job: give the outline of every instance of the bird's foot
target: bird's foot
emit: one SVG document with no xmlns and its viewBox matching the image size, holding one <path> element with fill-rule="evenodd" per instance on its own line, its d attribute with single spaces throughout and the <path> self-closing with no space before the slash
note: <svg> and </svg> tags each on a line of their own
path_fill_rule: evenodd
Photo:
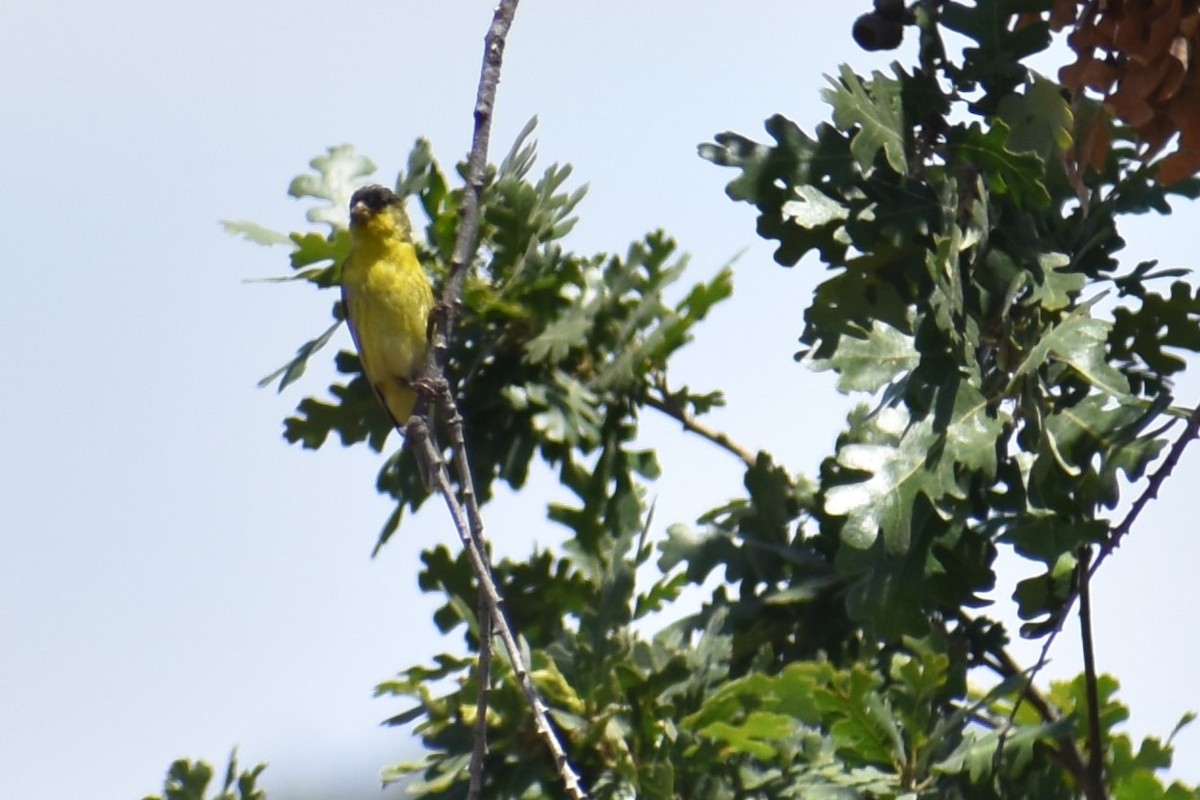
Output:
<svg viewBox="0 0 1200 800">
<path fill-rule="evenodd" d="M 429 332 L 431 333 L 435 330 L 441 328 L 456 312 L 460 310 L 462 305 L 460 301 L 449 302 L 445 300 L 439 300 L 433 306 L 430 311 L 429 318 Z"/>
<path fill-rule="evenodd" d="M 414 379 L 409 383 L 414 392 L 430 402 L 435 402 L 447 392 L 448 388 L 448 383 L 444 376 L 424 376 Z"/>
</svg>

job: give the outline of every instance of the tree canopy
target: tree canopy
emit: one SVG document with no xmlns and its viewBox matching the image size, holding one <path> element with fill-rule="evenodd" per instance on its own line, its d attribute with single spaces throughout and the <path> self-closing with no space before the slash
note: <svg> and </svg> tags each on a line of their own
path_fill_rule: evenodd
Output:
<svg viewBox="0 0 1200 800">
<path fill-rule="evenodd" d="M 1196 4 L 1030 0 L 920 1 L 909 8 L 882 1 L 854 29 L 863 46 L 893 47 L 906 32 L 919 38 L 918 61 L 864 76 L 842 65 L 824 92 L 830 118 L 810 131 L 779 113 L 765 122 L 765 139 L 724 132 L 698 148 L 702 159 L 729 171 L 728 195 L 757 209 L 757 234 L 773 242 L 778 264 L 824 270 L 804 313 L 797 360 L 831 374 L 831 388 L 860 399 L 816 475 L 799 474 L 766 451 L 751 453 L 703 419 L 723 399 L 720 386 L 685 387 L 672 380 L 672 360 L 718 303 L 733 302 L 731 267 L 697 281 L 668 233 L 653 230 L 615 254 L 573 251 L 570 233 L 583 196 L 566 165 L 537 170 L 531 124 L 483 183 L 479 235 L 446 359 L 476 495 L 486 504 L 500 482 L 521 490 L 537 461 L 550 466 L 573 500 L 549 505 L 548 516 L 568 533 L 564 548 L 494 564 L 497 585 L 551 719 L 591 796 L 616 798 L 1199 797 L 1197 789 L 1161 779 L 1172 758 L 1170 737 L 1133 742 L 1119 727 L 1129 712 L 1115 696 L 1119 683 L 1089 662 L 1077 679 L 1043 686 L 1035 664 L 1017 664 L 1006 647 L 1014 634 L 1050 642 L 1077 607 L 1088 635 L 1088 579 L 1129 532 L 1200 426 L 1200 411 L 1180 405 L 1172 385 L 1200 344 L 1200 297 L 1181 269 L 1121 262 L 1119 223 L 1127 214 L 1170 213 L 1170 202 L 1199 195 L 1197 72 L 1185 56 L 1198 37 Z M 428 748 L 421 762 L 390 766 L 384 779 L 413 778 L 420 797 L 464 797 L 480 688 L 472 654 L 452 650 L 379 683 L 378 694 L 404 701 L 389 723 L 411 727 Z M 348 248 L 344 204 L 356 183 L 375 172 L 370 160 L 343 146 L 316 158 L 289 192 L 311 202 L 310 227 L 285 237 L 245 222 L 232 231 L 291 248 L 292 279 L 331 289 Z M 647 492 L 661 471 L 655 452 L 635 445 L 640 421 L 663 413 L 713 443 L 712 457 L 743 460 L 744 483 L 694 523 L 653 520 Z M 558 796 L 558 779 L 507 659 L 498 653 L 488 709 L 484 797 Z M 307 448 L 364 444 L 382 453 L 391 429 L 350 351 L 334 355 L 342 380 L 299 403 L 284 437 Z M 463 197 L 425 142 L 417 142 L 394 186 L 424 212 L 421 259 L 441 279 L 452 261 Z M 465 554 L 440 545 L 424 552 L 420 586 L 445 598 L 434 619 L 443 633 L 460 632 L 471 652 L 481 645 L 476 583 Z M 376 485 L 397 504 L 380 531 L 379 547 L 429 495 L 412 451 L 397 447 L 383 463 Z M 1034 73 L 1026 63 L 1067 26 L 1076 60 L 1054 78 Z M 282 389 L 298 381 L 343 318 L 335 299 L 332 325 L 269 379 Z M 1036 576 L 999 588 L 995 563 L 1004 549 L 1037 566 Z M 1015 596 L 1024 625 L 1012 632 L 992 614 L 985 596 L 996 590 Z M 656 626 L 658 612 L 675 611 L 684 587 L 703 587 L 704 602 Z"/>
</svg>

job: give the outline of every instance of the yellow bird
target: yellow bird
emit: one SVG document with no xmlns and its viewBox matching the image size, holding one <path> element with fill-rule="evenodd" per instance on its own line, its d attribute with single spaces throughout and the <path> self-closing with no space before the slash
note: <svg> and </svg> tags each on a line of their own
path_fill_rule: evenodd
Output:
<svg viewBox="0 0 1200 800">
<path fill-rule="evenodd" d="M 350 220 L 351 248 L 342 270 L 342 297 L 347 320 L 366 375 L 396 426 L 402 428 L 412 413 L 417 398 L 411 384 L 427 357 L 429 316 L 434 303 L 430 282 L 418 259 L 412 240 L 411 227 L 401 199 L 390 190 L 380 185 L 371 185 L 355 191 L 350 200 Z"/>
</svg>

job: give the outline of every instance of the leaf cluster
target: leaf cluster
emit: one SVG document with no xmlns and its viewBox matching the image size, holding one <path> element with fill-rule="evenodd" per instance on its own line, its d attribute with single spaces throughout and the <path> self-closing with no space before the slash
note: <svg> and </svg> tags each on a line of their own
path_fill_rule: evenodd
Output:
<svg viewBox="0 0 1200 800">
<path fill-rule="evenodd" d="M 1100 515 L 1117 504 L 1121 480 L 1138 480 L 1164 445 L 1173 375 L 1185 365 L 1177 351 L 1197 349 L 1197 321 L 1191 287 L 1178 281 L 1166 297 L 1147 286 L 1153 279 L 1182 274 L 1141 265 L 1123 274 L 1114 255 L 1123 245 L 1112 221 L 1118 212 L 1165 206 L 1168 190 L 1149 187 L 1133 151 L 1117 147 L 1103 170 L 1084 175 L 1087 195 L 1081 203 L 1063 165 L 1077 128 L 1069 99 L 1048 80 L 1026 70 L 1019 61 L 1048 42 L 1045 23 L 1025 24 L 1014 37 L 1000 36 L 1027 7 L 980 3 L 973 9 L 950 2 L 938 24 L 980 41 L 957 66 L 932 56 L 911 73 L 898 66 L 864 80 L 845 67 L 826 93 L 834 118 L 810 136 L 781 115 L 768 120 L 769 145 L 730 132 L 701 147 L 701 156 L 741 173 L 728 185 L 731 198 L 757 206 L 759 234 L 778 241 L 775 260 L 790 267 L 812 252 L 832 274 L 819 286 L 806 313 L 799 360 L 836 374 L 840 391 L 871 396 L 853 415 L 821 473 L 822 529 L 848 546 L 839 555 L 839 573 L 861 576 L 851 593 L 851 612 L 863 621 L 886 618 L 886 633 L 924 635 L 929 615 L 976 604 L 995 581 L 990 565 L 999 542 L 1047 566 L 1044 574 L 1017 589 L 1023 616 L 1054 624 L 1080 546 L 1104 541 L 1110 526 Z M 940 88 L 948 83 L 960 92 L 983 89 L 964 120 L 952 116 L 956 94 Z M 1097 314 L 1108 283 L 1136 302 Z"/>
<path fill-rule="evenodd" d="M 161 795 L 149 795 L 143 800 L 265 800 L 267 793 L 257 787 L 257 779 L 267 766 L 261 763 L 249 770 L 239 770 L 236 749 L 229 757 L 221 789 L 209 798 L 207 791 L 214 774 L 213 768 L 205 762 L 182 759 L 174 761 L 168 770 Z"/>
<path fill-rule="evenodd" d="M 516 489 L 524 485 L 535 457 L 561 471 L 563 482 L 596 473 L 591 460 L 613 464 L 613 477 L 621 493 L 633 486 L 633 474 L 655 475 L 658 469 L 652 453 L 628 453 L 638 403 L 648 396 L 665 397 L 668 358 L 692 339 L 694 326 L 732 292 L 731 269 L 724 267 L 710 280 L 692 285 L 677 302 L 670 302 L 688 261 L 663 232 L 651 232 L 620 255 L 574 253 L 560 244 L 575 224 L 573 214 L 587 187 L 566 190 L 571 168 L 553 165 L 533 180 L 535 157 L 531 122 L 491 176 L 484 195 L 479 254 L 463 294 L 461 320 L 450 343 L 448 362 L 470 450 L 476 492 L 486 502 L 497 479 Z M 328 387 L 329 398 L 305 397 L 285 423 L 286 440 L 318 449 L 335 433 L 344 446 L 362 443 L 382 452 L 392 427 L 375 400 L 355 353 L 341 350 L 333 360 L 342 379 Z M 427 219 L 418 252 L 433 277 L 444 277 L 455 235 L 461 190 L 452 190 L 425 141 L 418 142 L 395 185 L 398 195 L 415 198 Z M 249 223 L 227 223 L 235 232 L 253 231 L 257 241 L 292 244 L 292 280 L 305 280 L 322 289 L 338 286 L 340 263 L 349 247 L 345 215 L 336 216 L 328 206 L 309 213 L 329 231 L 275 235 Z M 344 145 L 311 162 L 313 173 L 294 180 L 289 192 L 300 198 L 333 202 L 374 169 L 373 164 Z M 397 500 L 397 508 L 380 533 L 380 546 L 395 531 L 404 508 L 415 509 L 428 497 L 411 454 L 400 451 L 388 459 L 378 477 L 378 489 Z M 329 343 L 344 317 L 339 300 L 333 302 L 334 325 L 300 347 L 293 359 L 263 380 L 284 389 L 303 375 L 310 359 Z M 708 409 L 723 402 L 718 392 L 694 395 L 685 389 L 670 395 L 676 407 Z"/>
<path fill-rule="evenodd" d="M 1193 4 L 1162 0 L 1097 4 L 1080 3 L 1075 0 L 1056 0 L 1051 20 L 1056 28 L 1073 27 L 1066 41 L 1076 55 L 1075 62 L 1060 69 L 1059 79 L 1078 94 L 1090 90 L 1105 97 L 1105 109 L 1135 130 L 1139 141 L 1144 143 L 1143 161 L 1157 156 L 1172 139 L 1179 138 L 1176 149 L 1155 163 L 1157 180 L 1165 186 L 1195 177 L 1200 170 L 1200 85 L 1192 53 L 1200 40 L 1200 9 Z M 1092 157 L 1103 158 L 1109 142 L 1098 122 L 1089 132 L 1084 144 Z"/>
<path fill-rule="evenodd" d="M 690 526 L 673 521 L 657 538 L 646 490 L 660 472 L 655 452 L 635 443 L 643 413 L 669 413 L 692 431 L 721 394 L 669 388 L 670 362 L 712 308 L 731 294 L 730 271 L 681 289 L 687 262 L 667 235 L 654 232 L 614 254 L 576 254 L 567 244 L 583 189 L 567 190 L 570 168 L 554 165 L 537 175 L 529 128 L 487 179 L 478 249 L 448 356 L 478 494 L 486 501 L 499 481 L 520 489 L 537 460 L 553 468 L 570 497 L 547 510 L 568 537 L 561 549 L 497 565 L 497 584 L 572 761 L 595 797 L 1075 797 L 1082 786 L 1088 710 L 1082 682 L 1040 693 L 1006 653 L 1009 632 L 988 615 L 997 555 L 1007 547 L 1035 571 L 1012 588 L 1029 637 L 1056 630 L 1090 549 L 1112 547 L 1118 526 L 1109 516 L 1131 484 L 1144 479 L 1179 417 L 1173 382 L 1200 345 L 1200 300 L 1180 269 L 1121 264 L 1120 215 L 1170 210 L 1170 198 L 1195 196 L 1188 181 L 1164 188 L 1140 157 L 1132 134 L 1023 64 L 1049 43 L 1048 0 L 974 2 L 918 2 L 912 16 L 921 36 L 919 64 L 863 76 L 844 66 L 825 91 L 831 118 L 810 133 L 781 114 L 766 120 L 767 142 L 725 132 L 700 148 L 701 157 L 735 171 L 727 194 L 758 209 L 757 232 L 774 243 L 778 264 L 826 270 L 805 312 L 798 361 L 833 374 L 838 390 L 860 399 L 816 476 L 800 476 L 765 453 L 747 457 L 743 485 Z M 478 691 L 470 657 L 446 652 L 379 685 L 379 693 L 411 704 L 389 722 L 411 726 L 428 748 L 423 760 L 390 767 L 387 780 L 416 775 L 422 797 L 463 797 Z M 322 289 L 334 286 L 347 238 L 336 204 L 372 166 L 347 148 L 336 148 L 291 189 L 318 206 L 309 217 L 325 229 L 283 237 L 242 222 L 235 229 L 260 241 L 291 243 L 293 275 Z M 553 794 L 556 777 L 503 661 L 488 710 L 487 797 Z M 288 441 L 320 448 L 331 436 L 383 450 L 389 430 L 350 352 L 340 352 L 327 397 L 304 399 L 284 427 Z M 432 275 L 444 275 L 462 198 L 421 141 L 395 186 L 425 214 L 420 254 Z M 1110 786 L 1123 797 L 1195 796 L 1186 786 L 1163 788 L 1156 774 L 1170 765 L 1170 744 L 1147 738 L 1138 749 L 1114 727 L 1123 717 L 1108 681 L 1100 714 Z M 420 586 L 445 598 L 434 621 L 478 648 L 475 589 L 463 556 L 436 547 L 424 553 Z M 410 457 L 401 450 L 385 461 L 377 487 L 397 501 L 379 544 L 426 495 Z M 341 323 L 336 300 L 333 326 L 306 344 L 272 379 L 292 384 Z M 1079 159 L 1080 144 L 1100 124 L 1110 143 L 1102 159 Z M 945 30 L 967 37 L 962 54 L 947 55 Z M 799 419 L 782 421 L 780 436 L 795 436 Z"/>
</svg>

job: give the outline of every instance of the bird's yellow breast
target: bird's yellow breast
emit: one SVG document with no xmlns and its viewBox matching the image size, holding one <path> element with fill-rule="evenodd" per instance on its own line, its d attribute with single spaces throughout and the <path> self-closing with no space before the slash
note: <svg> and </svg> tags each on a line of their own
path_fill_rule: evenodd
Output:
<svg viewBox="0 0 1200 800">
<path fill-rule="evenodd" d="M 365 372 L 397 424 L 403 424 L 411 413 L 415 398 L 409 384 L 426 359 L 429 314 L 433 304 L 432 289 L 411 242 L 401 235 L 396 223 L 386 213 L 368 221 L 354 233 L 352 250 L 343 268 L 343 294 L 348 320 Z"/>
</svg>

